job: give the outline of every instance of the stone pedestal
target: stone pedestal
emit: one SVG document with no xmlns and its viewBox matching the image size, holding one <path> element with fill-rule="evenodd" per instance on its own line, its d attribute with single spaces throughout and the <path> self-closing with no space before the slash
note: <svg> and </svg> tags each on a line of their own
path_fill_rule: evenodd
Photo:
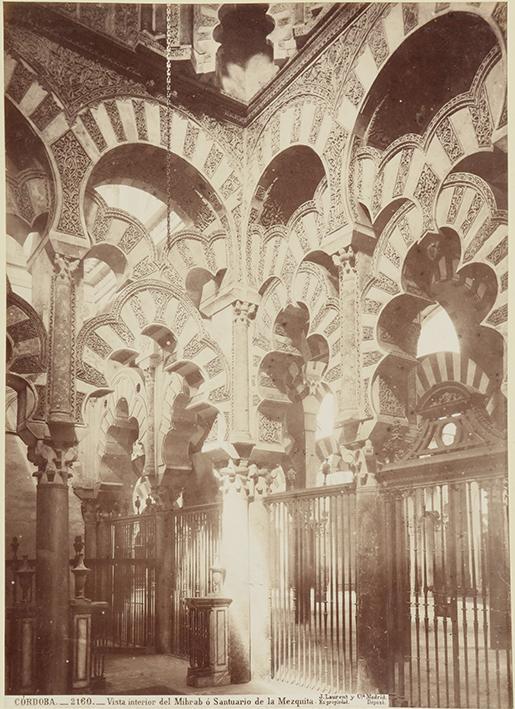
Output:
<svg viewBox="0 0 515 709">
<path fill-rule="evenodd" d="M 91 671 L 91 685 L 93 690 L 101 691 L 105 686 L 104 664 L 105 654 L 107 646 L 109 611 L 109 603 L 101 601 L 97 601 L 91 603 L 92 609 L 92 628 Z"/>
<path fill-rule="evenodd" d="M 217 597 L 206 598 L 190 598 L 186 600 L 189 609 L 190 655 L 190 664 L 187 675 L 187 686 L 200 687 L 222 686 L 230 684 L 228 641 L 228 610 L 232 599 Z"/>
<path fill-rule="evenodd" d="M 21 604 L 6 610 L 6 641 L 7 693 L 28 694 L 33 694 L 36 687 L 36 661 L 35 650 L 36 630 L 35 607 Z"/>
<path fill-rule="evenodd" d="M 92 603 L 89 599 L 81 598 L 75 598 L 70 603 L 70 677 L 69 679 L 71 692 L 83 693 L 90 689 L 92 670 L 92 620 L 93 608 Z"/>
</svg>

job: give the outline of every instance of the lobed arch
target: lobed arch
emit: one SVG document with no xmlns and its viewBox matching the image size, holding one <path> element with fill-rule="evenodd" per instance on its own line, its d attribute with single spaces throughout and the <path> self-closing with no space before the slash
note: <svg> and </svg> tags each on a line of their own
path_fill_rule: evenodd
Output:
<svg viewBox="0 0 515 709">
<path fill-rule="evenodd" d="M 104 401 L 105 410 L 101 422 L 99 436 L 99 447 L 98 454 L 100 458 L 104 453 L 109 429 L 113 426 L 118 415 L 119 402 L 123 401 L 126 405 L 126 414 L 128 419 L 134 419 L 138 425 L 138 440 L 144 445 L 148 422 L 148 413 L 143 386 L 143 378 L 137 368 L 121 368 L 112 378 L 110 389 L 110 393 L 105 396 Z"/>
<path fill-rule="evenodd" d="M 506 298 L 501 294 L 506 291 L 507 279 L 506 251 L 495 250 L 498 245 L 505 243 L 506 233 L 506 211 L 497 209 L 494 196 L 487 183 L 477 176 L 466 173 L 452 173 L 443 181 L 441 189 L 435 199 L 434 213 L 438 227 L 450 227 L 460 236 L 461 252 L 459 268 L 473 260 L 486 264 L 496 272 L 500 298 Z M 400 283 L 403 264 L 409 248 L 428 232 L 421 209 L 411 200 L 400 198 L 398 208 L 383 228 L 374 253 L 372 268 L 383 287 L 377 289 L 378 283 L 372 284 L 368 297 L 376 299 L 383 304 L 385 297 L 380 291 L 395 295 L 400 290 L 394 285 Z"/>
<path fill-rule="evenodd" d="M 165 439 L 172 428 L 173 410 L 177 397 L 184 392 L 184 378 L 178 372 L 174 372 L 167 375 L 168 380 L 165 384 L 165 391 L 162 402 L 161 409 L 161 415 L 159 425 L 157 459 L 160 465 L 166 463 L 164 447 L 165 447 Z"/>
<path fill-rule="evenodd" d="M 458 234 L 461 245 L 461 255 L 458 271 L 462 273 L 473 264 L 482 264 L 495 274 L 497 293 L 495 301 L 483 320 L 484 325 L 496 331 L 506 340 L 507 336 L 508 284 L 508 263 L 507 259 L 508 245 L 507 211 L 497 209 L 496 200 L 488 184 L 476 175 L 465 173 L 451 173 L 444 182 L 437 199 L 436 212 L 439 223 L 443 227 L 451 228 Z"/>
<path fill-rule="evenodd" d="M 299 473 L 304 476 L 304 467 L 301 461 L 304 448 L 304 398 L 309 397 L 309 412 L 320 406 L 325 394 L 332 394 L 336 403 L 339 398 L 338 377 L 326 377 L 327 372 L 333 371 L 335 358 L 339 363 L 339 347 L 333 346 L 339 338 L 338 327 L 334 327 L 333 319 L 339 325 L 339 315 L 335 303 L 326 306 L 330 328 L 325 327 L 318 308 L 319 302 L 326 303 L 323 288 L 317 289 L 315 281 L 323 278 L 322 268 L 313 263 L 306 263 L 304 271 L 299 271 L 297 295 L 305 299 L 289 299 L 285 287 L 278 278 L 270 282 L 258 309 L 256 325 L 259 329 L 264 323 L 271 322 L 268 338 L 258 335 L 254 342 L 256 346 L 253 367 L 256 372 L 253 399 L 254 403 L 252 425 L 257 440 L 255 456 L 286 456 L 294 468 L 299 465 Z M 311 322 L 313 312 L 317 313 L 318 323 Z M 263 306 L 270 308 L 265 312 L 259 312 Z M 306 289 L 306 280 L 310 281 Z"/>
<path fill-rule="evenodd" d="M 187 374 L 176 371 L 167 373 L 164 383 L 165 391 L 160 409 L 161 413 L 159 425 L 157 457 L 160 465 L 165 468 L 161 477 L 165 476 L 168 472 L 179 475 L 185 472 L 190 472 L 193 468 L 192 453 L 200 451 L 213 426 L 218 430 L 220 426 L 215 426 L 216 418 L 221 416 L 225 422 L 225 415 L 217 405 L 205 402 L 205 406 L 199 407 L 196 395 L 196 386 L 190 384 L 192 375 L 195 382 L 202 378 L 201 370 L 192 363 Z"/>
<path fill-rule="evenodd" d="M 175 282 L 179 278 L 178 271 L 183 271 L 189 267 L 206 266 L 218 270 L 232 266 L 232 248 L 228 222 L 223 207 L 211 187 L 197 171 L 176 155 L 167 160 L 165 149 L 150 146 L 128 144 L 114 148 L 108 155 L 101 158 L 88 183 L 89 195 L 88 214 L 96 238 L 118 242 L 133 263 L 133 274 L 138 278 L 156 271 L 166 262 Z M 167 204 L 169 192 L 167 182 L 169 175 L 175 184 L 170 225 L 174 232 L 168 236 Z M 203 244 L 202 255 L 196 247 L 190 250 L 188 245 L 193 239 Z M 132 154 L 134 158 L 130 171 L 126 166 Z M 107 207 L 100 191 L 112 204 Z M 123 209 L 112 207 L 119 202 Z M 138 190 L 133 197 L 129 190 Z M 133 212 L 130 216 L 126 211 L 133 208 Z"/>
<path fill-rule="evenodd" d="M 372 396 L 372 384 L 382 372 L 387 372 L 382 398 L 400 415 L 399 407 L 395 405 L 395 389 L 387 380 L 396 377 L 395 371 L 405 371 L 404 378 L 417 364 L 416 353 L 412 345 L 398 347 L 390 337 L 387 321 L 393 311 L 398 310 L 397 321 L 400 317 L 407 323 L 404 329 L 407 341 L 417 337 L 416 316 L 435 301 L 431 297 L 406 285 L 404 271 L 409 252 L 433 238 L 425 227 L 422 214 L 416 205 L 406 200 L 386 225 L 376 247 L 372 263 L 373 276 L 362 292 L 361 305 L 361 351 L 363 406 L 370 416 L 374 416 L 366 397 Z M 452 233 L 458 245 L 458 252 L 451 263 L 440 257 L 434 283 L 457 282 L 471 301 L 480 305 L 479 320 L 470 321 L 468 327 L 479 328 L 485 336 L 492 330 L 492 346 L 502 359 L 502 339 L 506 334 L 506 298 L 507 274 L 504 247 L 506 240 L 505 224 L 501 223 L 491 191 L 481 178 L 461 173 L 449 175 L 439 198 L 441 202 L 437 208 L 439 231 L 447 241 Z M 457 188 L 457 194 L 468 199 L 464 205 L 451 204 Z M 454 215 L 451 233 L 448 216 L 450 211 Z M 496 254 L 490 260 L 484 256 L 492 253 Z M 496 375 L 497 387 L 502 382 Z M 464 229 L 455 226 L 457 220 Z M 481 248 L 480 258 L 474 258 Z M 471 250 L 471 243 L 477 245 Z"/>
<path fill-rule="evenodd" d="M 86 206 L 86 217 L 89 237 L 92 244 L 107 242 L 115 244 L 128 256 L 139 244 L 140 240 L 144 240 L 146 249 L 153 259 L 157 259 L 157 250 L 145 225 L 137 218 L 124 210 L 110 207 L 98 192 L 88 190 Z"/>
<path fill-rule="evenodd" d="M 279 314 L 293 304 L 305 308 L 309 326 L 305 337 L 321 337 L 327 343 L 328 357 L 326 372 L 332 390 L 337 384 L 340 362 L 340 332 L 339 305 L 334 288 L 327 278 L 323 268 L 314 263 L 302 262 L 296 274 L 290 292 L 283 281 L 276 277 L 272 278 L 263 294 L 256 316 L 255 332 L 256 330 L 255 344 L 259 353 L 255 359 L 255 371 L 259 370 L 265 357 L 273 350 L 296 356 L 300 353 L 274 332 Z"/>
<path fill-rule="evenodd" d="M 109 312 L 95 317 L 85 323 L 78 336 L 77 349 L 78 368 L 77 375 L 81 389 L 87 392 L 108 386 L 107 371 L 107 362 L 112 359 L 131 361 L 141 350 L 144 345 L 141 337 L 145 332 L 165 330 L 172 333 L 174 342 L 174 352 L 166 355 L 165 366 L 178 367 L 181 362 L 195 361 L 205 374 L 204 396 L 208 397 L 216 391 L 230 391 L 230 381 L 228 365 L 220 348 L 204 331 L 200 316 L 192 304 L 188 303 L 176 289 L 162 281 L 149 281 L 128 285 L 116 298 Z"/>
</svg>

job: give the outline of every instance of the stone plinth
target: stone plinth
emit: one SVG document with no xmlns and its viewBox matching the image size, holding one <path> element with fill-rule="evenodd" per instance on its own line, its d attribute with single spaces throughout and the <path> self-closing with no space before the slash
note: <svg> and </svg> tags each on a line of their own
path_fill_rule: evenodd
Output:
<svg viewBox="0 0 515 709">
<path fill-rule="evenodd" d="M 91 679 L 92 639 L 92 620 L 93 608 L 92 603 L 89 599 L 81 598 L 74 598 L 70 604 L 70 622 L 71 636 L 70 641 L 71 645 L 70 652 L 70 691 L 83 693 L 90 689 Z"/>
<path fill-rule="evenodd" d="M 190 615 L 189 633 L 190 651 L 190 664 L 187 675 L 187 685 L 195 687 L 203 687 L 227 685 L 231 683 L 229 671 L 228 640 L 228 609 L 232 599 L 217 597 L 206 597 L 204 598 L 192 598 L 186 599 Z"/>
<path fill-rule="evenodd" d="M 35 607 L 24 604 L 20 604 L 6 610 L 6 631 L 7 693 L 31 694 L 35 691 L 36 676 L 35 642 L 36 638 Z"/>
</svg>

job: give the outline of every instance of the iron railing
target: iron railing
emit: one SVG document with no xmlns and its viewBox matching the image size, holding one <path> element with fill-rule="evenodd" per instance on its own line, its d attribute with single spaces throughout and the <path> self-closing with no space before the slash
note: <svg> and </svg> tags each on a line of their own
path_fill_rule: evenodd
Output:
<svg viewBox="0 0 515 709">
<path fill-rule="evenodd" d="M 388 562 L 388 622 L 390 687 L 397 701 L 410 706 L 453 707 L 512 707 L 509 582 L 508 519 L 506 480 L 500 477 L 403 486 L 389 490 L 385 497 Z"/>
<path fill-rule="evenodd" d="M 109 606 L 107 613 L 107 645 L 113 649 L 147 649 L 155 646 L 155 608 L 157 559 L 156 554 L 156 514 L 114 518 L 101 523 L 109 526 L 109 548 L 105 558 L 86 560 L 86 564 L 91 570 L 88 586 L 88 591 L 94 600 L 107 602 Z"/>
<path fill-rule="evenodd" d="M 172 653 L 181 657 L 188 657 L 190 649 L 189 640 L 189 619 L 186 598 L 206 596 L 213 591 L 210 570 L 218 561 L 220 549 L 221 521 L 221 506 L 217 504 L 210 504 L 173 511 L 171 544 L 173 548 L 172 615 Z"/>
<path fill-rule="evenodd" d="M 356 501 L 354 485 L 343 485 L 272 495 L 267 498 L 270 516 L 271 622 L 272 674 L 275 678 L 319 690 L 354 691 L 357 675 L 355 550 Z"/>
</svg>

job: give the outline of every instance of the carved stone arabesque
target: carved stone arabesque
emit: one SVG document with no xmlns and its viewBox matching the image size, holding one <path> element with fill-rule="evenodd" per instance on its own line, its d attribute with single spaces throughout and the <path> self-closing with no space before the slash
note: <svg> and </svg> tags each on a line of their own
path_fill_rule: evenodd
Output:
<svg viewBox="0 0 515 709">
<path fill-rule="evenodd" d="M 433 224 L 434 219 L 433 215 L 434 201 L 439 182 L 439 179 L 429 164 L 425 163 L 413 195 L 417 198 L 421 205 L 423 213 L 424 228 L 429 229 Z"/>
<path fill-rule="evenodd" d="M 51 148 L 60 173 L 62 193 L 62 205 L 57 227 L 61 232 L 86 239 L 80 217 L 80 188 L 84 175 L 92 162 L 71 130 L 67 132 L 52 144 Z"/>
<path fill-rule="evenodd" d="M 264 442 L 269 443 L 281 443 L 282 439 L 282 424 L 281 419 L 273 418 L 261 412 L 259 414 L 259 439 Z"/>
<path fill-rule="evenodd" d="M 123 94 L 146 95 L 147 91 L 142 83 L 127 78 L 100 62 L 85 56 L 51 38 L 41 34 L 41 18 L 35 19 L 28 9 L 25 15 L 26 25 L 22 25 L 6 22 L 5 43 L 8 50 L 26 57 L 48 83 L 55 94 L 62 100 L 66 110 L 71 114 L 76 113 L 92 101 Z M 50 26 L 48 34 L 53 33 Z"/>
</svg>

